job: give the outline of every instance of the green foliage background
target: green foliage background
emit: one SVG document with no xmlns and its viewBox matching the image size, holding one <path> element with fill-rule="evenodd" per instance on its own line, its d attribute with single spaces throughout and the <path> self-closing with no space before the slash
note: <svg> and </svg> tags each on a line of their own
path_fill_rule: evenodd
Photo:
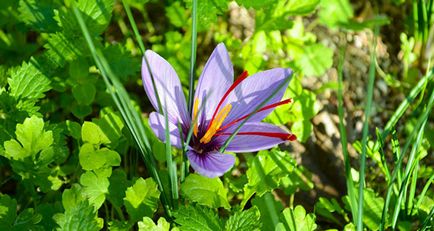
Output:
<svg viewBox="0 0 434 231">
<path fill-rule="evenodd" d="M 192 0 L 176 1 L 134 0 L 2 0 L 0 7 L 0 230 L 214 230 L 310 230 L 330 228 L 356 230 L 350 198 L 318 198 L 313 211 L 308 211 L 294 200 L 295 192 L 315 190 L 312 174 L 296 161 L 287 145 L 270 150 L 238 156 L 234 169 L 220 178 L 211 179 L 192 173 L 179 180 L 179 198 L 173 202 L 168 215 L 160 199 L 172 190 L 165 145 L 155 137 L 148 126 L 147 115 L 152 109 L 141 86 L 140 69 L 142 56 L 124 7 L 130 6 L 145 46 L 166 58 L 176 70 L 187 93 L 190 62 Z M 293 103 L 278 108 L 264 120 L 270 123 L 285 126 L 297 135 L 300 143 L 309 142 L 313 129 L 312 120 L 322 108 L 317 99 L 324 89 L 336 90 L 337 82 L 324 83 L 323 89 L 307 89 L 302 86 L 305 77 L 322 77 L 337 65 L 338 48 L 319 40 L 318 36 L 312 32 L 314 28 L 346 34 L 388 25 L 393 16 L 378 13 L 382 6 L 373 3 L 374 15 L 360 19 L 349 0 L 274 0 L 268 1 L 252 0 L 198 1 L 198 67 L 195 71 L 197 77 L 216 43 L 223 42 L 229 51 L 237 74 L 246 69 L 251 74 L 274 67 L 291 67 L 296 74 L 286 90 L 285 98 L 293 98 Z M 395 135 L 378 148 L 379 137 L 371 134 L 368 145 L 368 158 L 374 169 L 363 191 L 363 224 L 369 231 L 392 226 L 402 230 L 433 226 L 434 201 L 431 184 L 434 179 L 432 162 L 433 144 L 432 103 L 427 97 L 433 92 L 432 74 L 427 61 L 433 52 L 427 44 L 432 43 L 432 0 L 421 0 L 410 3 L 395 0 L 385 2 L 396 8 L 408 6 L 413 12 L 404 11 L 405 27 L 399 38 L 402 57 L 399 70 L 382 71 L 378 64 L 380 76 L 395 92 L 407 95 L 423 75 L 426 80 L 418 90 L 420 96 L 410 108 L 409 116 L 399 124 L 394 124 L 392 130 L 409 134 L 423 129 L 422 138 L 413 146 L 416 160 L 407 176 L 410 186 L 407 198 L 397 204 L 398 224 L 393 223 L 394 210 L 390 209 L 382 220 L 387 185 L 393 185 L 392 203 L 397 201 L 406 171 L 399 169 L 397 186 L 391 179 L 391 170 L 399 168 L 397 154 L 402 150 Z M 122 113 L 112 99 L 111 94 L 97 65 L 74 12 L 74 8 L 78 9 L 89 31 L 91 41 L 106 59 L 111 70 L 127 90 L 134 109 L 141 114 L 155 167 L 161 177 L 162 190 L 146 167 Z M 171 150 L 171 156 L 178 169 L 175 175 L 181 175 L 182 152 Z M 352 145 L 362 154 L 363 143 L 357 141 Z M 404 134 L 398 137 L 412 141 L 416 137 Z M 426 118 L 423 127 L 416 121 L 420 118 Z M 359 168 L 354 166 L 352 173 L 357 176 Z"/>
</svg>

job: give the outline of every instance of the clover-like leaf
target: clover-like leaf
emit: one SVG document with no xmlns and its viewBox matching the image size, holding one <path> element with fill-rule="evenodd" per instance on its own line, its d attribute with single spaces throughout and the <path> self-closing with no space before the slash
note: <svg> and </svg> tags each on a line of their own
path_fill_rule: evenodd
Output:
<svg viewBox="0 0 434 231">
<path fill-rule="evenodd" d="M 86 143 L 81 146 L 79 154 L 79 158 L 80 164 L 84 170 L 94 170 L 99 169 L 103 167 L 119 166 L 121 161 L 119 154 L 115 151 L 111 150 L 107 148 L 96 149 L 91 143 Z"/>
<path fill-rule="evenodd" d="M 92 122 L 87 122 L 87 121 L 83 123 L 82 128 L 81 135 L 84 142 L 88 142 L 88 143 L 97 145 L 104 144 L 108 144 L 111 142 L 108 138 L 98 125 Z"/>
<path fill-rule="evenodd" d="M 83 187 L 83 192 L 82 190 L 83 195 L 87 197 L 90 204 L 94 206 L 98 210 L 103 204 L 108 193 L 108 188 L 110 183 L 108 179 L 112 173 L 111 168 L 103 168 L 96 170 L 92 171 L 88 171 L 82 174 L 80 178 L 80 182 Z"/>
<path fill-rule="evenodd" d="M 293 209 L 289 208 L 284 209 L 280 218 L 281 222 L 277 224 L 276 229 L 276 231 L 292 230 L 303 231 L 312 231 L 316 230 L 317 226 L 315 222 L 316 218 L 314 214 L 306 214 L 306 211 L 300 204 Z"/>
<path fill-rule="evenodd" d="M 126 190 L 126 195 L 124 199 L 124 204 L 128 213 L 130 216 L 130 221 L 134 222 L 139 221 L 142 217 L 147 216 L 153 216 L 153 214 L 157 209 L 160 193 L 156 183 L 150 177 L 145 180 L 142 178 L 138 178 L 134 184 Z"/>
<path fill-rule="evenodd" d="M 160 217 L 157 222 L 157 224 L 155 224 L 153 220 L 151 218 L 147 217 L 143 217 L 143 220 L 138 222 L 137 226 L 138 224 L 139 231 L 169 231 L 170 229 L 170 223 L 167 222 L 164 217 Z"/>
</svg>

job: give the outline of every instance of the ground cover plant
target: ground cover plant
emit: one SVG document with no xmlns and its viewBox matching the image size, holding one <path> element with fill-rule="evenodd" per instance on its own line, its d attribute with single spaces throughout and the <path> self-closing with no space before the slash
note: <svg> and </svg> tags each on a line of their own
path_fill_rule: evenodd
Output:
<svg viewBox="0 0 434 231">
<path fill-rule="evenodd" d="M 0 2 L 0 230 L 334 230 L 432 230 L 434 224 L 433 157 L 434 127 L 434 76 L 432 56 L 434 52 L 433 0 L 387 0 L 383 1 L 315 0 L 156 1 L 152 0 L 4 0 Z"/>
</svg>

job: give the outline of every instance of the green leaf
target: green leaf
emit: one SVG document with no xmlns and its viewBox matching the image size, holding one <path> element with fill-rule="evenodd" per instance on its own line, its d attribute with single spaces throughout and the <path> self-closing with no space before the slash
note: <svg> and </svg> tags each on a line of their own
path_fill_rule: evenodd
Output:
<svg viewBox="0 0 434 231">
<path fill-rule="evenodd" d="M 275 200 L 274 195 L 270 192 L 268 192 L 261 196 L 255 196 L 252 201 L 252 205 L 256 206 L 259 210 L 260 212 L 261 220 L 263 223 L 263 227 L 267 227 L 267 229 L 272 230 L 273 230 L 279 221 L 278 219 L 279 217 L 279 213 L 283 210 L 283 206 L 281 202 Z"/>
<path fill-rule="evenodd" d="M 203 31 L 209 29 L 209 27 L 213 24 L 217 22 L 218 16 L 219 15 L 221 15 L 227 11 L 228 5 L 228 1 L 226 0 L 215 0 L 213 1 L 198 1 L 197 9 L 198 21 L 198 31 Z M 188 2 L 189 7 L 191 7 L 191 0 L 186 0 L 187 4 Z"/>
<path fill-rule="evenodd" d="M 115 169 L 109 179 L 110 183 L 109 190 L 109 194 L 107 195 L 107 199 L 115 206 L 119 207 L 120 208 L 123 204 L 123 198 L 124 198 L 126 194 L 125 193 L 127 189 L 131 184 L 127 179 L 126 173 L 123 170 L 119 169 Z"/>
<path fill-rule="evenodd" d="M 29 208 L 24 210 L 17 216 L 16 212 L 17 210 L 17 204 L 16 200 L 12 198 L 7 195 L 0 194 L 0 230 L 42 230 L 42 226 L 36 225 L 41 221 L 42 217 L 40 214 L 34 212 L 33 208 Z"/>
<path fill-rule="evenodd" d="M 125 139 L 124 135 L 122 132 L 123 127 L 124 129 L 124 124 L 122 119 L 118 113 L 109 108 L 105 108 L 101 111 L 100 115 L 100 119 L 94 119 L 93 122 L 98 125 L 110 141 L 110 145 L 107 145 L 112 148 L 112 149 L 117 147 L 122 139 Z"/>
<path fill-rule="evenodd" d="M 315 223 L 316 218 L 314 214 L 306 214 L 306 211 L 300 204 L 293 209 L 287 208 L 282 212 L 282 215 L 280 219 L 281 221 L 276 227 L 276 231 L 292 230 L 303 231 L 311 231 L 316 230 L 317 226 Z"/>
<path fill-rule="evenodd" d="M 108 179 L 112 173 L 111 168 L 106 168 L 104 169 L 100 169 L 92 171 L 88 171 L 82 174 L 80 178 L 80 184 L 83 185 L 83 189 L 82 193 L 88 198 L 88 202 L 95 207 L 96 210 L 100 208 L 104 202 L 106 194 L 108 194 L 109 181 Z"/>
<path fill-rule="evenodd" d="M 81 129 L 82 129 L 80 124 L 76 122 L 69 120 L 67 120 L 66 123 L 69 135 L 73 137 L 74 139 L 79 140 L 81 139 Z"/>
<path fill-rule="evenodd" d="M 320 22 L 332 28 L 344 24 L 348 23 L 348 22 L 354 15 L 352 7 L 349 1 L 347 0 L 330 0 L 326 1 L 321 1 L 319 15 Z"/>
<path fill-rule="evenodd" d="M 8 81 L 10 89 L 10 94 L 17 99 L 27 99 L 34 100 L 39 99 L 43 97 L 45 92 L 51 89 L 50 84 L 50 80 L 32 64 L 24 62 L 20 67 L 16 69 L 11 72 L 11 78 L 8 78 Z"/>
<path fill-rule="evenodd" d="M 85 230 L 90 231 L 99 230 L 103 227 L 101 226 L 102 221 L 98 219 L 95 211 L 93 206 L 89 205 L 88 201 L 83 201 L 71 208 L 65 209 L 65 212 L 62 214 L 55 214 L 54 219 L 59 226 L 56 230 L 69 231 Z"/>
<path fill-rule="evenodd" d="M 96 88 L 94 84 L 88 82 L 88 83 L 83 84 L 79 84 L 75 85 L 72 89 L 72 94 L 79 104 L 84 105 L 90 105 L 94 100 L 96 93 Z"/>
<path fill-rule="evenodd" d="M 223 185 L 222 181 L 218 178 L 210 178 L 202 176 L 198 174 L 191 174 L 186 177 L 185 181 L 181 184 L 181 191 L 184 196 L 191 201 L 196 202 L 199 204 L 208 206 L 212 208 L 216 208 L 223 207 L 229 210 L 230 206 L 227 197 L 227 189 Z"/>
<path fill-rule="evenodd" d="M 261 196 L 270 191 L 280 186 L 282 180 L 289 175 L 293 174 L 296 164 L 294 160 L 285 152 L 274 150 L 269 151 L 260 151 L 257 156 L 252 159 L 248 164 L 249 167 L 246 173 L 248 179 L 248 183 L 244 187 L 244 197 L 241 206 L 244 207 L 244 206 L 253 194 L 257 193 L 257 196 Z"/>
<path fill-rule="evenodd" d="M 16 216 L 17 203 L 16 200 L 7 195 L 0 194 L 0 230 L 9 230 L 12 226 L 15 220 Z"/>
<path fill-rule="evenodd" d="M 108 144 L 111 142 L 110 141 L 105 134 L 97 124 L 90 122 L 85 121 L 83 124 L 81 134 L 83 141 L 84 142 L 88 142 L 88 143 L 97 145 L 104 144 Z"/>
<path fill-rule="evenodd" d="M 229 231 L 233 230 L 242 231 L 251 231 L 260 230 L 262 226 L 262 222 L 261 222 L 259 210 L 255 207 L 253 207 L 249 209 L 244 211 L 239 211 L 237 212 L 228 219 L 225 225 L 225 230 Z"/>
<path fill-rule="evenodd" d="M 315 213 L 328 219 L 338 224 L 340 224 L 339 220 L 332 214 L 334 213 L 338 213 L 339 215 L 343 215 L 346 213 L 345 212 L 341 207 L 337 201 L 333 198 L 329 200 L 329 199 L 322 197 L 320 197 L 318 201 L 315 205 Z"/>
<path fill-rule="evenodd" d="M 97 0 L 93 1 L 83 0 L 78 0 L 77 7 L 84 15 L 85 23 L 90 31 L 95 32 L 99 34 L 104 31 L 110 22 L 113 8 L 114 4 L 114 0 Z"/>
<path fill-rule="evenodd" d="M 128 213 L 130 216 L 130 221 L 133 222 L 139 221 L 144 216 L 153 216 L 153 215 L 157 208 L 160 194 L 156 183 L 150 177 L 145 180 L 142 178 L 138 178 L 133 186 L 129 187 L 126 191 L 126 195 L 124 199 L 124 204 Z"/>
<path fill-rule="evenodd" d="M 297 66 L 301 69 L 304 74 L 308 76 L 320 76 L 324 74 L 332 65 L 333 61 L 333 50 L 321 44 L 313 44 L 311 45 L 307 45 L 303 46 L 303 52 L 300 56 L 295 58 L 295 62 Z"/>
<path fill-rule="evenodd" d="M 287 14 L 294 15 L 303 15 L 308 14 L 313 12 L 319 4 L 320 2 L 320 0 L 289 0 L 285 5 L 285 9 L 287 10 Z"/>
<path fill-rule="evenodd" d="M 24 120 L 23 124 L 17 124 L 15 133 L 18 140 L 13 139 L 4 143 L 5 151 L 5 157 L 9 159 L 21 160 L 27 157 L 34 156 L 40 152 L 43 157 L 48 156 L 45 158 L 49 159 L 52 155 L 52 151 L 51 146 L 53 142 L 53 135 L 51 131 L 44 131 L 44 123 L 43 119 L 33 116 Z"/>
<path fill-rule="evenodd" d="M 140 69 L 141 63 L 139 59 L 133 57 L 124 47 L 119 44 L 115 45 L 110 45 L 104 48 L 103 53 L 107 60 L 110 67 L 113 72 L 119 79 L 124 80 L 128 78 L 126 77 L 132 76 L 136 76 Z"/>
<path fill-rule="evenodd" d="M 84 170 L 94 170 L 99 169 L 105 167 L 119 166 L 121 161 L 119 154 L 116 152 L 106 148 L 98 149 L 96 150 L 93 145 L 89 143 L 86 143 L 81 146 L 79 154 L 79 158 L 80 164 Z"/>
<path fill-rule="evenodd" d="M 76 59 L 80 56 L 87 53 L 87 46 L 83 38 L 78 36 L 70 38 L 63 33 L 57 32 L 54 34 L 50 34 L 47 40 L 47 42 L 44 46 L 47 50 L 46 54 L 48 58 L 59 66 L 64 66 L 66 61 L 71 61 Z"/>
<path fill-rule="evenodd" d="M 188 16 L 184 6 L 183 7 L 179 1 L 174 2 L 174 3 L 167 7 L 165 7 L 166 12 L 166 16 L 173 25 L 177 27 L 185 27 L 189 26 L 188 21 Z"/>
<path fill-rule="evenodd" d="M 221 221 L 216 213 L 212 210 L 208 208 L 202 206 L 196 205 L 191 205 L 187 206 L 180 207 L 177 211 L 174 212 L 175 222 L 181 226 L 180 229 L 182 231 L 219 231 L 224 230 L 222 226 Z"/>
<path fill-rule="evenodd" d="M 147 217 L 143 217 L 143 220 L 138 222 L 138 225 L 139 231 L 169 231 L 170 229 L 170 223 L 167 222 L 164 217 L 160 217 L 158 220 L 157 224 L 155 224 L 153 220 L 151 218 Z"/>
<path fill-rule="evenodd" d="M 113 231 L 128 231 L 132 229 L 132 224 L 130 224 L 126 221 L 121 221 L 113 220 L 108 222 L 109 227 L 108 230 Z"/>
<path fill-rule="evenodd" d="M 41 32 L 53 32 L 59 29 L 54 19 L 54 7 L 56 7 L 55 2 L 51 1 L 48 2 L 44 1 L 40 1 L 36 2 L 36 0 L 20 0 L 19 5 L 19 9 L 20 15 L 19 19 L 28 25 L 32 28 Z"/>
</svg>

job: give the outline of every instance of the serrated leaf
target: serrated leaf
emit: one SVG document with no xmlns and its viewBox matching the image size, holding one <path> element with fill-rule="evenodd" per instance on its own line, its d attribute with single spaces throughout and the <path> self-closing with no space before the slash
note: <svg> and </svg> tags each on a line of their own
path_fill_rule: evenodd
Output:
<svg viewBox="0 0 434 231">
<path fill-rule="evenodd" d="M 301 205 L 297 205 L 294 209 L 288 208 L 284 209 L 280 218 L 281 222 L 276 226 L 276 231 L 286 231 L 290 230 L 305 231 L 311 231 L 316 230 L 317 226 L 315 222 L 316 218 L 314 214 L 306 214 L 305 210 Z"/>
<path fill-rule="evenodd" d="M 105 134 L 97 124 L 90 122 L 85 121 L 83 124 L 81 134 L 83 142 L 88 142 L 91 144 L 99 145 L 102 144 L 108 144 L 111 142 L 110 141 Z"/>
<path fill-rule="evenodd" d="M 230 206 L 227 197 L 227 190 L 219 178 L 210 178 L 202 176 L 198 174 L 189 174 L 181 185 L 181 191 L 183 195 L 191 201 L 196 202 L 199 204 L 208 206 L 212 208 L 216 208 L 223 207 L 229 210 Z"/>
<path fill-rule="evenodd" d="M 241 231 L 253 231 L 258 230 L 262 227 L 262 223 L 260 219 L 260 215 L 259 210 L 255 207 L 253 207 L 249 209 L 244 211 L 239 211 L 237 212 L 228 219 L 225 225 L 225 230 L 228 231 L 234 230 Z"/>
<path fill-rule="evenodd" d="M 94 206 L 96 210 L 100 208 L 105 201 L 105 197 L 108 192 L 108 188 L 110 184 L 108 179 L 112 173 L 111 168 L 105 168 L 92 171 L 88 171 L 82 174 L 80 178 L 80 184 L 83 185 L 83 194 L 87 197 L 90 204 Z"/>
<path fill-rule="evenodd" d="M 126 191 L 126 195 L 124 199 L 124 204 L 128 213 L 130 216 L 130 221 L 135 222 L 141 219 L 145 216 L 153 216 L 153 214 L 157 209 L 160 193 L 156 183 L 150 177 L 145 180 L 142 178 L 138 178 L 133 186 L 129 187 Z"/>
<path fill-rule="evenodd" d="M 138 222 L 138 225 L 139 231 L 169 231 L 170 229 L 170 223 L 167 222 L 164 217 L 160 217 L 157 222 L 157 224 L 155 224 L 153 220 L 151 218 L 147 217 L 143 217 L 143 220 Z"/>
<path fill-rule="evenodd" d="M 20 0 L 19 5 L 19 11 L 20 15 L 19 19 L 34 29 L 43 32 L 51 32 L 55 31 L 59 29 L 54 19 L 54 8 L 56 5 L 52 4 L 55 2 L 50 1 L 51 4 L 46 3 L 48 2 L 40 1 L 36 2 L 36 0 Z"/>
<path fill-rule="evenodd" d="M 48 37 L 47 42 L 44 46 L 47 50 L 46 54 L 48 58 L 59 66 L 64 66 L 66 61 L 71 61 L 76 59 L 86 53 L 87 45 L 82 37 L 69 37 L 63 33 L 57 32 L 58 33 L 52 34 Z"/>
<path fill-rule="evenodd" d="M 65 210 L 64 214 L 55 214 L 54 219 L 58 225 L 57 230 L 66 231 L 72 231 L 83 230 L 92 231 L 101 229 L 100 223 L 98 220 L 96 212 L 94 212 L 94 208 L 86 201 L 82 201 L 75 206 L 71 208 Z"/>
<path fill-rule="evenodd" d="M 202 206 L 196 205 L 191 205 L 187 206 L 180 207 L 177 211 L 174 212 L 175 222 L 180 225 L 180 231 L 218 231 L 223 230 L 223 228 L 217 213 L 210 209 Z"/>
<path fill-rule="evenodd" d="M 20 67 L 13 71 L 12 70 L 11 76 L 8 80 L 10 91 L 10 95 L 16 98 L 17 100 L 22 99 L 29 99 L 34 100 L 39 99 L 45 96 L 45 92 L 51 89 L 50 84 L 50 80 L 33 65 L 34 64 L 24 62 Z"/>
<path fill-rule="evenodd" d="M 84 13 L 88 17 L 85 17 L 85 22 L 89 29 L 89 30 L 94 32 L 99 33 L 103 32 L 110 22 L 113 8 L 114 4 L 114 0 L 97 0 L 93 1 L 83 0 L 78 0 L 76 7 Z"/>
</svg>

